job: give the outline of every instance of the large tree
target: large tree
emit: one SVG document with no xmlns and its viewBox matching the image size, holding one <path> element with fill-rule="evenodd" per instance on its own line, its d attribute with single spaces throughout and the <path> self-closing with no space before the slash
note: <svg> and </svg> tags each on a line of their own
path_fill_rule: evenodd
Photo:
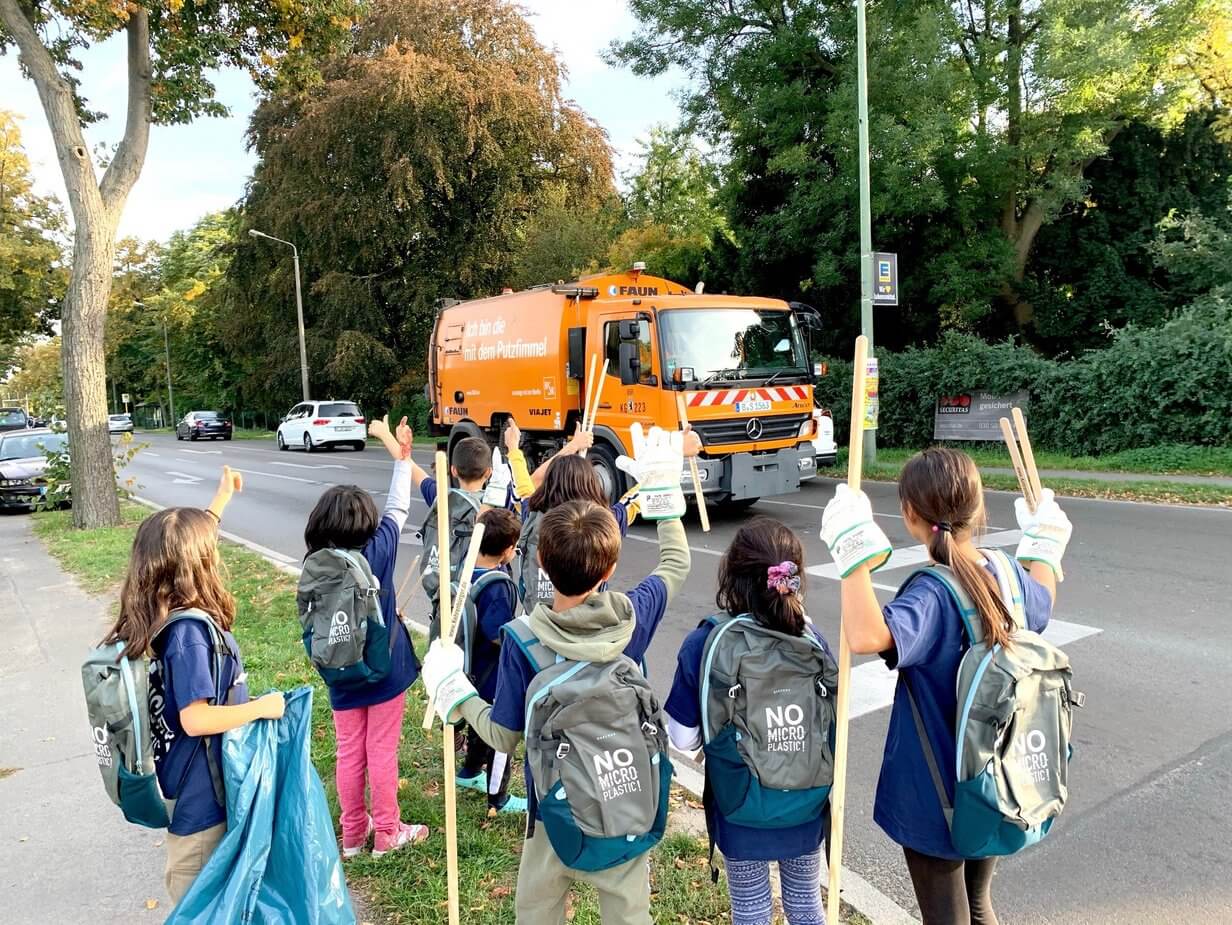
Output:
<svg viewBox="0 0 1232 925">
<path fill-rule="evenodd" d="M 55 145 L 74 224 L 72 264 L 63 309 L 63 355 L 65 398 L 72 447 L 73 517 L 77 526 L 90 527 L 117 523 L 119 516 L 108 432 L 104 356 L 104 335 L 117 227 L 126 201 L 144 166 L 151 125 L 187 122 L 199 116 L 225 114 L 210 79 L 211 71 L 227 66 L 246 68 L 260 84 L 271 86 L 280 75 L 292 76 L 348 23 L 349 0 L 143 0 L 0 0 L 0 52 L 16 46 L 24 73 L 35 83 Z M 101 175 L 86 140 L 86 129 L 100 117 L 80 93 L 78 50 L 118 34 L 125 35 L 127 76 L 125 129 L 113 156 Z"/>
<path fill-rule="evenodd" d="M 570 210 L 584 213 L 613 193 L 610 153 L 604 133 L 562 94 L 559 65 L 515 6 L 502 0 L 377 0 L 357 27 L 349 50 L 322 65 L 322 81 L 311 88 L 274 93 L 259 106 L 252 120 L 251 143 L 260 159 L 241 209 L 246 226 L 294 243 L 300 248 L 312 389 L 379 405 L 422 385 L 428 332 L 437 299 L 495 294 L 516 275 L 570 269 L 555 258 L 518 267 L 524 232 Z M 293 278 L 288 250 L 242 234 L 229 273 L 227 342 L 247 367 L 241 397 L 249 406 L 291 399 L 299 392 Z"/>
</svg>

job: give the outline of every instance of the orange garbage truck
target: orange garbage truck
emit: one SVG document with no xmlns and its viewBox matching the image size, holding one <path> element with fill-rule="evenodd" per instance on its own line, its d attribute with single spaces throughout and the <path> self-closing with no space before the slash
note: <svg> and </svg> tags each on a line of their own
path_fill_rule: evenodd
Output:
<svg viewBox="0 0 1232 925">
<path fill-rule="evenodd" d="M 704 295 L 669 280 L 650 276 L 637 264 L 632 270 L 442 306 L 436 317 L 428 355 L 432 434 L 447 439 L 450 454 L 459 439 L 479 435 L 495 446 L 506 422 L 512 417 L 524 433 L 524 446 L 532 466 L 561 447 L 581 422 L 592 356 L 600 392 L 590 459 L 607 492 L 615 499 L 627 488 L 624 474 L 615 465 L 616 457 L 631 450 L 631 424 L 679 429 L 677 393 L 683 393 L 689 421 L 704 443 L 699 465 L 702 489 L 709 502 L 747 506 L 759 498 L 792 492 L 815 474 L 812 369 L 805 342 L 803 307 L 771 298 Z M 681 474 L 686 494 L 694 489 L 687 469 Z"/>
</svg>

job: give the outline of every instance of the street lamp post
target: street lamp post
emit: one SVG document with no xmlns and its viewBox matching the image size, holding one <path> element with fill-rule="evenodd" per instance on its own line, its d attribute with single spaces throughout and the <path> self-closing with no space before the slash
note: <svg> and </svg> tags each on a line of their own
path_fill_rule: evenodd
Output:
<svg viewBox="0 0 1232 925">
<path fill-rule="evenodd" d="M 163 328 L 166 371 L 166 379 L 168 395 L 168 408 L 169 424 L 174 427 L 176 423 L 176 419 L 174 411 L 174 401 L 168 330 L 166 313 L 164 312 L 161 319 Z M 137 307 L 145 307 L 144 303 L 138 300 L 133 303 Z"/>
<path fill-rule="evenodd" d="M 310 400 L 308 369 L 306 353 L 305 328 L 302 302 L 299 259 L 297 247 L 291 242 L 277 238 L 255 229 L 250 229 L 249 234 L 254 237 L 264 238 L 288 246 L 292 249 L 295 278 L 295 286 L 297 313 L 302 392 L 302 400 L 306 402 Z"/>
</svg>

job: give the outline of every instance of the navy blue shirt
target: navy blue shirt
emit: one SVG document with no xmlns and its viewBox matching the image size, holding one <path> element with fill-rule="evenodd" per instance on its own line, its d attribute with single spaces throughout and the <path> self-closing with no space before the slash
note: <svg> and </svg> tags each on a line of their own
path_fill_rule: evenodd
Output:
<svg viewBox="0 0 1232 925">
<path fill-rule="evenodd" d="M 743 826 L 727 821 L 711 802 L 706 808 L 708 830 L 724 856 L 733 860 L 780 860 L 796 858 L 813 852 L 821 844 L 828 820 L 828 807 L 817 819 L 786 828 L 766 829 Z M 666 712 L 681 726 L 702 729 L 701 698 L 701 671 L 706 641 L 714 627 L 704 622 L 686 637 L 678 655 L 676 673 L 665 707 Z M 824 639 L 811 626 L 805 631 L 811 631 L 828 654 L 833 657 Z"/>
<path fill-rule="evenodd" d="M 391 515 L 384 515 L 375 534 L 361 551 L 380 585 L 379 600 L 382 614 L 389 628 L 391 647 L 390 670 L 382 681 L 357 688 L 344 689 L 329 687 L 331 707 L 335 710 L 347 710 L 384 703 L 404 692 L 418 676 L 419 666 L 407 632 L 397 617 L 394 574 L 399 545 L 400 531 L 397 521 Z"/>
<path fill-rule="evenodd" d="M 517 598 L 513 583 L 494 579 L 481 590 L 475 601 L 476 606 L 477 636 L 473 645 L 470 677 L 482 699 L 490 702 L 496 697 L 498 668 L 501 651 L 501 628 L 513 618 Z M 478 582 L 479 578 L 493 569 L 476 567 L 471 582 Z"/>
<path fill-rule="evenodd" d="M 223 703 L 238 704 L 248 701 L 246 679 L 237 644 L 231 633 L 223 632 L 228 651 L 222 661 L 220 686 L 214 677 L 215 655 L 210 631 L 199 619 L 181 619 L 170 626 L 156 638 L 153 646 L 155 658 L 151 663 L 149 704 L 153 748 L 159 785 L 164 797 L 176 801 L 169 829 L 172 834 L 186 836 L 226 821 L 225 808 L 216 797 L 205 748 L 206 738 L 190 736 L 182 729 L 180 711 L 194 702 L 204 700 L 215 705 L 218 690 L 223 691 Z M 214 736 L 209 739 L 219 773 L 222 769 L 221 736 Z"/>
<path fill-rule="evenodd" d="M 508 729 L 524 734 L 527 690 L 536 672 L 516 642 L 506 635 L 501 644 L 496 693 L 492 703 L 491 720 Z M 623 653 L 635 662 L 641 661 L 665 612 L 668 598 L 666 585 L 660 576 L 650 575 L 628 593 L 635 615 L 635 626 L 633 634 Z M 529 763 L 525 762 L 524 769 L 530 813 L 538 816 L 538 805 Z"/>
<path fill-rule="evenodd" d="M 883 655 L 889 667 L 899 671 L 875 802 L 874 819 L 892 840 L 917 852 L 939 858 L 958 859 L 917 733 L 904 683 L 910 684 L 951 801 L 955 782 L 954 756 L 956 751 L 957 675 L 961 660 L 969 646 L 959 610 L 946 587 L 937 579 L 924 573 L 910 580 L 895 599 L 882 610 L 895 647 Z M 1014 562 L 1024 593 L 1024 608 L 1029 630 L 1041 632 L 1049 622 L 1052 608 L 1051 594 Z"/>
</svg>

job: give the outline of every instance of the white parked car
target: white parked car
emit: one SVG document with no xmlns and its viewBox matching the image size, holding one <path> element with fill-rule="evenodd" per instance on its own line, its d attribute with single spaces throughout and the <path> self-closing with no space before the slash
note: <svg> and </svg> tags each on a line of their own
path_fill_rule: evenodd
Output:
<svg viewBox="0 0 1232 925">
<path fill-rule="evenodd" d="M 815 460 L 817 467 L 834 465 L 837 460 L 837 445 L 834 438 L 833 420 L 830 412 L 825 409 L 814 409 L 813 416 L 816 426 L 816 434 L 813 441 Z"/>
<path fill-rule="evenodd" d="M 134 433 L 134 425 L 130 414 L 126 413 L 117 414 L 109 415 L 108 419 L 109 433 L 113 434 L 122 433 Z"/>
<path fill-rule="evenodd" d="M 280 450 L 286 450 L 294 446 L 302 447 L 307 452 L 340 445 L 349 445 L 359 452 L 366 448 L 366 423 L 359 406 L 351 401 L 304 401 L 293 407 L 283 419 L 276 432 L 276 441 Z"/>
</svg>

